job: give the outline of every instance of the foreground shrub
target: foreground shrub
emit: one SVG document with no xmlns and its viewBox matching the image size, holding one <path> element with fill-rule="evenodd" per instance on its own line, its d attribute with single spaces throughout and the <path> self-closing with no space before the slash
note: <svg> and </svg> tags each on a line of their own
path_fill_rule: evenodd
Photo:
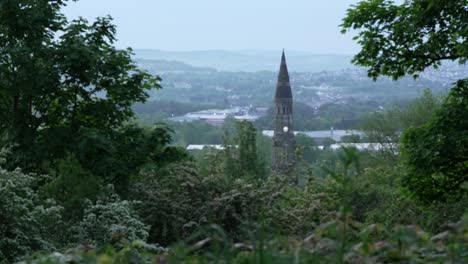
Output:
<svg viewBox="0 0 468 264">
<path fill-rule="evenodd" d="M 161 254 L 167 250 L 156 245 L 150 245 L 140 241 L 136 241 L 131 243 L 125 243 L 117 247 L 108 246 L 97 248 L 81 245 L 75 248 L 68 249 L 65 253 L 57 252 L 50 254 L 38 254 L 35 256 L 28 258 L 24 263 L 45 264 L 52 264 L 73 263 L 78 264 L 101 263 L 130 263 L 134 264 L 147 263 L 154 263 L 157 254 Z"/>
<path fill-rule="evenodd" d="M 333 213 L 324 217 L 319 225 L 305 239 L 283 238 L 279 237 L 267 240 L 257 236 L 254 240 L 238 243 L 234 243 L 224 238 L 222 233 L 216 232 L 195 243 L 188 244 L 183 242 L 163 256 L 158 256 L 159 263 L 268 263 L 465 263 L 468 259 L 468 240 L 466 236 L 468 229 L 468 217 L 466 216 L 458 222 L 448 225 L 443 232 L 433 236 L 415 225 L 399 226 L 389 229 L 377 224 L 363 225 L 353 220 L 349 211 L 344 210 L 339 213 Z"/>
<path fill-rule="evenodd" d="M 468 215 L 456 223 L 449 224 L 442 233 L 434 235 L 426 232 L 416 225 L 399 226 L 389 229 L 377 224 L 364 225 L 353 220 L 349 210 L 343 210 L 338 213 L 331 213 L 323 217 L 319 225 L 304 238 L 286 238 L 278 237 L 266 239 L 259 233 L 250 240 L 234 243 L 219 226 L 213 225 L 194 236 L 175 245 L 168 250 L 148 246 L 142 243 L 134 243 L 112 248 L 108 247 L 96 249 L 92 248 L 80 247 L 65 252 L 32 258 L 28 263 L 42 264 L 61 263 L 161 263 L 338 263 L 466 263 L 468 259 L 468 239 L 465 235 L 468 231 Z"/>
</svg>

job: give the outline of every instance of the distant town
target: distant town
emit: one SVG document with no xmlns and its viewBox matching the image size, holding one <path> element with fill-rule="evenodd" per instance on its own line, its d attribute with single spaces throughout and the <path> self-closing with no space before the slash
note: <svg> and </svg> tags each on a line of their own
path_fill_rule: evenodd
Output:
<svg viewBox="0 0 468 264">
<path fill-rule="evenodd" d="M 411 99 L 419 97 L 424 89 L 429 89 L 436 93 L 445 93 L 454 81 L 468 74 L 468 67 L 455 64 L 447 64 L 437 70 L 429 69 L 419 75 L 419 79 L 415 80 L 410 76 L 397 81 L 384 77 L 374 82 L 368 78 L 365 69 L 359 68 L 350 68 L 331 71 L 309 72 L 291 72 L 291 81 L 295 101 L 304 103 L 312 107 L 318 108 L 322 105 L 333 103 L 340 104 L 354 103 L 357 101 L 375 104 L 375 109 L 383 107 L 385 103 Z M 139 59 L 138 63 L 140 67 L 162 77 L 163 90 L 154 93 L 151 100 L 174 100 L 188 103 L 222 105 L 226 108 L 246 107 L 261 108 L 270 108 L 276 80 L 276 75 L 274 71 L 241 72 L 228 72 L 206 67 L 197 67 L 175 61 L 147 60 Z"/>
</svg>

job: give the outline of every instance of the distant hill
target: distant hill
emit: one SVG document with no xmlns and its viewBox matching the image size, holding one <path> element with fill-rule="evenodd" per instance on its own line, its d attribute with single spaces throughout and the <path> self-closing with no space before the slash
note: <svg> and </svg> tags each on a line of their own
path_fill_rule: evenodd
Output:
<svg viewBox="0 0 468 264">
<path fill-rule="evenodd" d="M 179 61 L 193 66 L 214 68 L 221 71 L 244 71 L 248 72 L 263 71 L 277 71 L 280 61 L 281 51 L 276 52 L 270 51 L 225 51 L 221 50 L 199 51 L 170 51 L 137 49 L 135 52 L 135 59 L 154 60 Z M 355 67 L 350 62 L 352 55 L 343 55 L 327 54 L 321 55 L 304 52 L 290 51 L 286 51 L 289 69 L 293 72 L 310 72 L 333 71 Z"/>
<path fill-rule="evenodd" d="M 137 58 L 135 60 L 141 68 L 152 71 L 155 73 L 168 72 L 213 72 L 218 71 L 214 68 L 206 67 L 199 67 L 187 64 L 183 62 L 171 60 L 172 61 L 165 60 L 147 59 L 143 59 Z"/>
</svg>

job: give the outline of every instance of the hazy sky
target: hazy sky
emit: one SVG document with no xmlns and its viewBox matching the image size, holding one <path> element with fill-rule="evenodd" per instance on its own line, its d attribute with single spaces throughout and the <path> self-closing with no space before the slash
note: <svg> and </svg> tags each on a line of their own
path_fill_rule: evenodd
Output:
<svg viewBox="0 0 468 264">
<path fill-rule="evenodd" d="M 68 7 L 64 11 L 69 18 L 76 18 L 82 16 L 91 20 L 98 16 L 103 16 L 109 14 L 113 17 L 118 28 L 118 47 L 146 48 L 168 50 L 211 50 L 215 49 L 230 50 L 279 50 L 284 47 L 289 50 L 308 51 L 315 53 L 326 53 L 351 54 L 357 52 L 358 46 L 351 40 L 352 34 L 342 35 L 339 26 L 347 8 L 359 0 L 81 0 L 77 2 L 70 2 Z"/>
</svg>

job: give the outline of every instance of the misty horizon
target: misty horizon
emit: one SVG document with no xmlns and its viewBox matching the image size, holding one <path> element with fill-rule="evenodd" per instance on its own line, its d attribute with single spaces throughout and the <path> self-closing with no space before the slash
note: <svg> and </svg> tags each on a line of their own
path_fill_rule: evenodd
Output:
<svg viewBox="0 0 468 264">
<path fill-rule="evenodd" d="M 293 52 L 322 55 L 328 55 L 332 54 L 345 55 L 355 54 L 359 50 L 359 46 L 353 39 L 354 33 L 342 34 L 340 26 L 348 8 L 360 0 L 334 0 L 325 2 L 317 1 L 298 0 L 293 3 L 275 0 L 273 1 L 261 0 L 253 2 L 245 0 L 241 0 L 234 2 L 221 2 L 213 0 L 204 0 L 193 2 L 179 0 L 171 1 L 159 1 L 142 0 L 130 2 L 119 0 L 103 0 L 99 1 L 81 0 L 77 2 L 69 2 L 63 13 L 71 20 L 81 17 L 93 22 L 96 17 L 111 15 L 117 28 L 117 47 L 122 48 L 130 47 L 136 50 L 158 50 L 176 52 L 199 51 L 222 51 L 243 52 L 268 51 L 280 52 L 284 48 L 288 53 Z"/>
<path fill-rule="evenodd" d="M 153 51 L 170 52 L 179 53 L 202 52 L 227 52 L 234 53 L 251 54 L 253 55 L 257 53 L 267 53 L 272 55 L 276 54 L 280 59 L 283 48 L 279 49 L 247 49 L 249 48 L 241 49 L 225 49 L 221 48 L 199 49 L 192 49 L 182 50 L 172 49 L 150 48 L 146 48 L 130 47 L 135 51 Z M 330 55 L 343 56 L 354 56 L 356 53 L 351 53 L 327 52 L 323 53 L 311 51 L 295 49 L 291 49 L 284 48 L 286 55 L 297 56 L 303 54 L 319 56 L 323 55 L 324 56 Z"/>
</svg>

